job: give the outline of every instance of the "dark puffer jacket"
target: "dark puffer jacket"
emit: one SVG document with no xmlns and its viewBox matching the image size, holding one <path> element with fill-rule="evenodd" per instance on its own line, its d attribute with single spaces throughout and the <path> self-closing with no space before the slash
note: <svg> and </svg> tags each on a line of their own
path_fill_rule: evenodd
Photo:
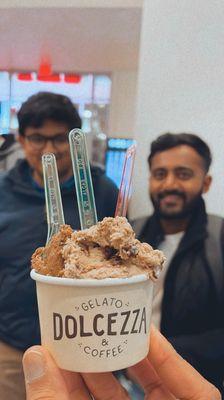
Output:
<svg viewBox="0 0 224 400">
<path fill-rule="evenodd" d="M 25 160 L 19 160 L 14 168 L 0 176 L 0 340 L 10 345 L 23 350 L 34 344 L 40 343 L 40 336 L 36 298 L 35 285 L 30 276 L 30 259 L 33 252 L 37 247 L 45 245 L 47 230 L 44 192 L 34 185 L 31 178 L 29 166 Z M 92 173 L 93 185 L 95 194 L 97 211 L 99 220 L 106 216 L 113 216 L 115 211 L 117 196 L 117 190 L 114 184 L 106 177 L 101 169 L 92 167 Z M 62 188 L 62 200 L 64 209 L 65 221 L 75 229 L 80 228 L 74 181 L 69 184 Z"/>
<path fill-rule="evenodd" d="M 191 219 L 187 231 L 182 239 L 176 252 L 171 261 L 165 280 L 162 308 L 161 331 L 171 342 L 179 353 L 190 362 L 209 380 L 223 390 L 224 370 L 224 269 L 223 255 L 224 249 L 223 220 L 218 217 L 211 217 L 206 214 L 204 202 L 201 200 Z M 138 239 L 149 243 L 156 248 L 162 241 L 164 235 L 158 218 L 155 214 L 141 221 L 143 227 L 140 228 L 139 220 L 134 221 L 133 225 L 134 229 L 138 226 Z M 220 226 L 219 235 L 215 235 L 215 229 L 211 229 L 210 219 Z"/>
</svg>

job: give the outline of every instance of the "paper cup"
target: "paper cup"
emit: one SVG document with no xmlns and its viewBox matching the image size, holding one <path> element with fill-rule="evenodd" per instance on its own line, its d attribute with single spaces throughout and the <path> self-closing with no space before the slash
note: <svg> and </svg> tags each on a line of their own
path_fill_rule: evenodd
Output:
<svg viewBox="0 0 224 400">
<path fill-rule="evenodd" d="M 149 331 L 152 307 L 153 282 L 144 275 L 140 275 L 128 278 L 110 278 L 101 280 L 91 279 L 76 279 L 52 277 L 41 275 L 32 270 L 31 277 L 36 281 L 41 331 L 42 344 L 48 348 L 60 368 L 78 372 L 102 372 L 123 369 L 135 364 L 147 356 L 149 346 Z"/>
</svg>

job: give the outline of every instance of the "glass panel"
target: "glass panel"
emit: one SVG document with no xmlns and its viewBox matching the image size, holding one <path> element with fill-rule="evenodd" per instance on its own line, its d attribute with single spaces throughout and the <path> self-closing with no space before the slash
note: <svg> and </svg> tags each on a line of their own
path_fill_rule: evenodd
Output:
<svg viewBox="0 0 224 400">
<path fill-rule="evenodd" d="M 131 139 L 126 139 L 112 138 L 108 140 L 108 144 L 106 155 L 106 175 L 112 179 L 115 184 L 119 187 L 121 182 L 123 165 L 126 151 L 128 147 L 129 147 L 135 142 Z"/>
<path fill-rule="evenodd" d="M 83 128 L 86 133 L 94 132 L 107 134 L 111 85 L 111 80 L 109 76 L 105 75 L 81 74 L 76 76 L 80 77 L 75 81 L 71 79 L 71 75 L 62 73 L 57 74 L 58 82 L 43 81 L 39 80 L 36 72 L 18 73 L 14 73 L 10 76 L 9 72 L 0 72 L 0 126 L 1 132 L 17 131 L 18 124 L 16 115 L 22 104 L 30 96 L 41 91 L 46 91 L 63 94 L 69 97 L 76 106 L 79 111 L 80 115 L 83 120 Z"/>
<path fill-rule="evenodd" d="M 106 104 L 110 102 L 111 94 L 111 79 L 109 76 L 105 75 L 98 75 L 94 76 L 94 90 L 93 99 L 95 104 L 102 104 L 100 103 Z"/>
<path fill-rule="evenodd" d="M 16 73 L 12 74 L 11 81 L 11 96 L 14 101 L 23 102 L 30 96 L 40 91 L 46 91 L 50 92 L 63 94 L 69 97 L 74 103 L 87 102 L 92 102 L 92 94 L 93 76 L 90 74 L 86 75 L 82 75 L 80 82 L 76 83 L 68 83 L 64 81 L 65 74 L 59 74 L 60 80 L 61 81 L 57 82 L 39 81 L 35 72 L 30 74 L 32 75 L 32 80 L 27 81 L 18 79 L 18 74 Z"/>
<path fill-rule="evenodd" d="M 0 72 L 0 133 L 8 133 L 9 129 L 10 119 L 10 80 L 9 73 L 7 72 Z"/>
<path fill-rule="evenodd" d="M 53 82 L 38 80 L 38 76 L 36 72 L 17 73 L 10 74 L 7 72 L 0 72 L 0 133 L 16 132 L 18 128 L 17 113 L 23 103 L 28 97 L 41 91 L 46 91 L 63 94 L 69 97 L 77 108 L 82 119 L 82 128 L 86 133 L 89 153 L 91 161 L 95 164 L 105 167 L 109 115 L 111 92 L 111 77 L 107 75 L 81 74 L 77 75 L 79 79 L 75 80 L 63 73 L 57 74 L 58 81 Z M 115 161 L 108 162 L 111 167 L 111 175 L 116 174 L 114 166 L 119 164 L 118 171 L 124 155 L 119 153 L 115 155 L 112 149 L 111 160 L 115 157 Z M 116 144 L 120 150 L 123 146 L 126 150 L 127 144 L 119 140 Z M 120 175 L 114 177 L 115 181 L 119 183 Z M 110 159 L 108 152 L 108 160 Z"/>
</svg>

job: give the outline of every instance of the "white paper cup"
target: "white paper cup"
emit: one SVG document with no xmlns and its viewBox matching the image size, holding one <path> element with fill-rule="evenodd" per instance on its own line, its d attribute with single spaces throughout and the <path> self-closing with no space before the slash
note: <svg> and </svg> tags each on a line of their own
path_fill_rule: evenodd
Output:
<svg viewBox="0 0 224 400">
<path fill-rule="evenodd" d="M 101 372 L 119 370 L 135 364 L 147 356 L 149 346 L 149 331 L 152 307 L 153 282 L 144 275 L 140 275 L 129 278 L 110 278 L 101 280 L 91 279 L 76 279 L 52 277 L 38 274 L 33 269 L 30 276 L 37 282 L 37 291 L 42 344 L 48 348 L 60 368 L 78 372 Z"/>
</svg>

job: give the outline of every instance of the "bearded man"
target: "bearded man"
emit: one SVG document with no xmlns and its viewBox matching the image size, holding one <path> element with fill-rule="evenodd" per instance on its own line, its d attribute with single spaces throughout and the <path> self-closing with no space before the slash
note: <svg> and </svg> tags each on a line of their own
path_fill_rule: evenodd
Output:
<svg viewBox="0 0 224 400">
<path fill-rule="evenodd" d="M 183 133 L 177 134 L 166 133 L 158 137 L 151 145 L 151 150 L 148 160 L 150 174 L 149 181 L 149 191 L 154 210 L 153 215 L 133 221 L 133 226 L 138 238 L 163 251 L 166 257 L 166 264 L 158 282 L 155 287 L 152 319 L 154 323 L 169 340 L 183 357 L 193 364 L 196 369 L 222 390 L 224 374 L 224 304 L 223 300 L 224 290 L 224 265 L 223 261 L 224 241 L 224 226 L 222 217 L 207 214 L 203 195 L 209 191 L 212 179 L 208 172 L 211 162 L 211 153 L 207 144 L 196 135 Z"/>
</svg>

